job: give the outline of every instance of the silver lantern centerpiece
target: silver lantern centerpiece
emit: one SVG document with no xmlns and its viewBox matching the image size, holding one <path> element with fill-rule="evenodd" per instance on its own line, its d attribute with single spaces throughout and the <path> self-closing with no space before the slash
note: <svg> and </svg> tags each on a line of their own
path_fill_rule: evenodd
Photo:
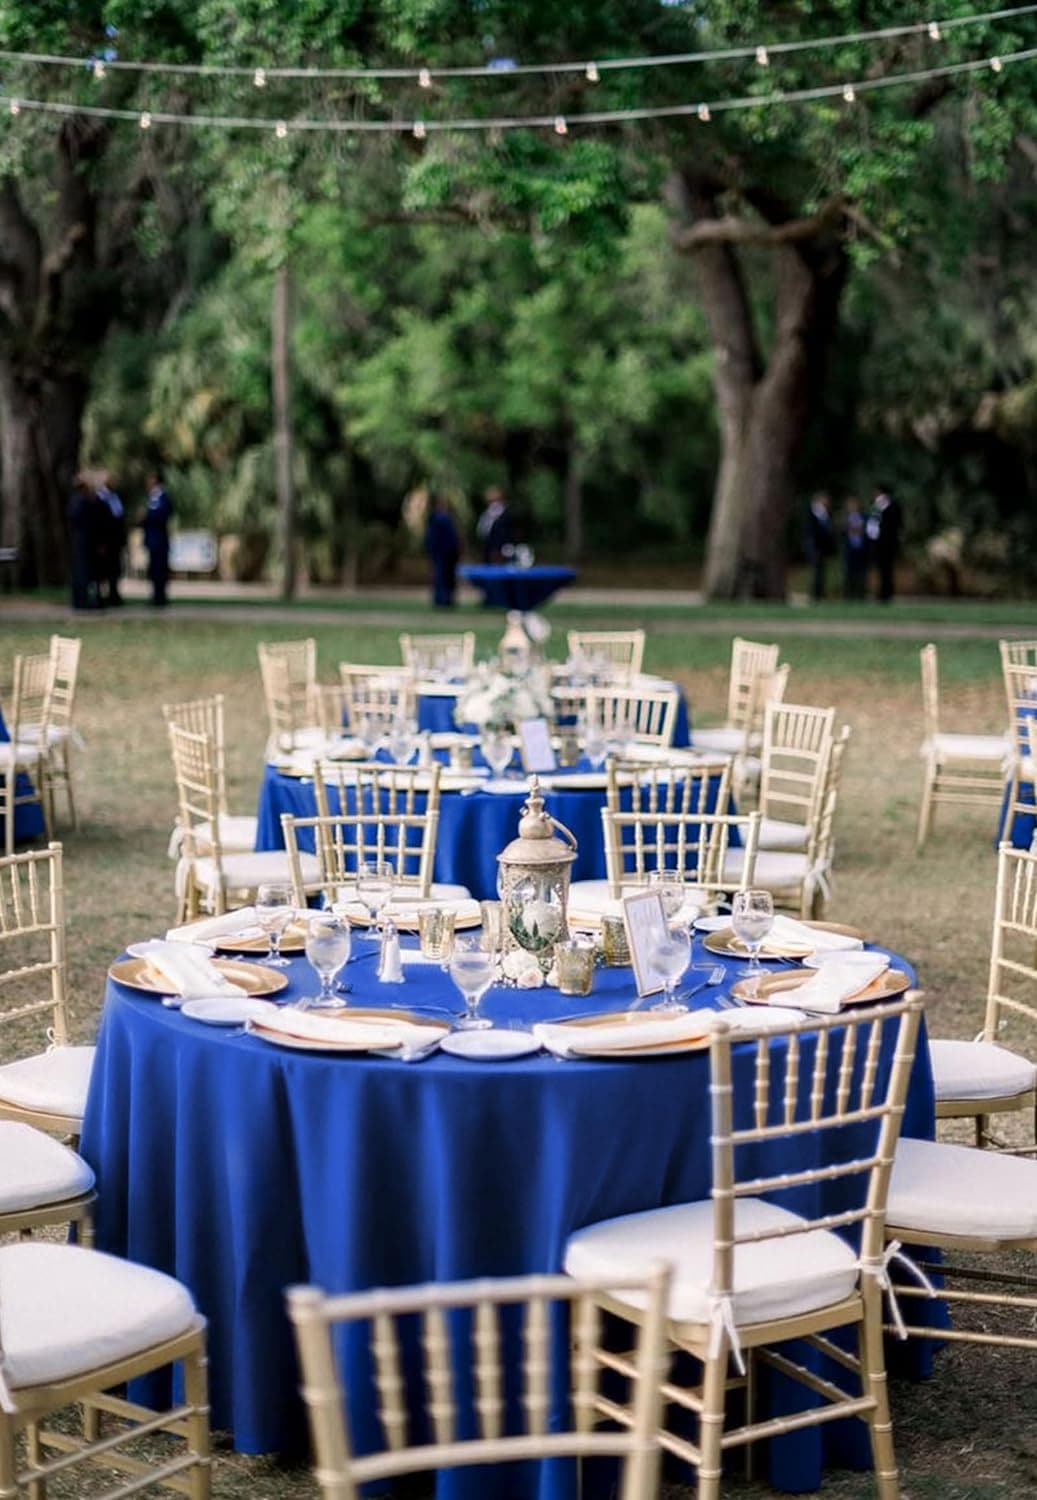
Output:
<svg viewBox="0 0 1037 1500">
<path fill-rule="evenodd" d="M 545 973 L 552 966 L 555 943 L 568 937 L 567 912 L 571 868 L 576 856 L 576 840 L 570 831 L 547 814 L 537 777 L 533 777 L 527 802 L 523 806 L 517 837 L 498 856 L 498 890 L 504 910 L 504 949 L 522 948 L 536 957 Z"/>
</svg>

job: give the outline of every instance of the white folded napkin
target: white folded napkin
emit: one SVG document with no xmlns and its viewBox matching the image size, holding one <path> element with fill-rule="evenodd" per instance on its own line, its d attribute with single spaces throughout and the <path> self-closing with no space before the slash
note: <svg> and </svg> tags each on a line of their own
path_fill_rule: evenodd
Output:
<svg viewBox="0 0 1037 1500">
<path fill-rule="evenodd" d="M 298 1010 L 288 1007 L 276 1009 L 271 1016 L 262 1018 L 263 1029 L 306 1040 L 340 1043 L 345 1046 L 358 1045 L 373 1050 L 419 1047 L 430 1041 L 433 1034 L 429 1027 L 417 1026 L 401 1018 L 352 1016 L 343 1012 L 333 1017 L 319 1012 Z"/>
<path fill-rule="evenodd" d="M 707 1036 L 717 1013 L 711 1009 L 641 1018 L 635 1014 L 628 1020 L 605 1024 L 569 1025 L 541 1023 L 532 1028 L 533 1034 L 543 1047 L 558 1057 L 570 1058 L 592 1047 L 595 1052 L 615 1051 L 618 1055 L 630 1048 L 654 1046 L 677 1041 L 688 1041 Z"/>
<path fill-rule="evenodd" d="M 242 996 L 248 994 L 246 990 L 227 979 L 198 948 L 180 943 L 156 942 L 147 947 L 146 962 L 184 999 L 195 999 L 222 996 Z"/>
<path fill-rule="evenodd" d="M 480 912 L 479 903 L 473 899 L 441 899 L 402 894 L 395 894 L 391 901 L 382 910 L 380 917 L 390 919 L 396 923 L 417 927 L 419 910 L 431 906 L 454 913 L 457 921 L 479 920 Z M 353 888 L 342 886 L 333 905 L 337 912 L 346 916 L 349 920 L 363 923 L 369 921 L 369 911 L 360 899 L 352 894 Z"/>
<path fill-rule="evenodd" d="M 842 963 L 837 959 L 830 960 L 812 974 L 810 979 L 793 989 L 775 991 L 774 1002 L 776 1006 L 826 1013 L 838 1013 L 845 1000 L 856 994 L 884 973 L 889 966 L 887 955 L 875 953 L 871 965 L 857 959 L 852 963 Z"/>
<path fill-rule="evenodd" d="M 530 787 L 529 779 L 496 779 L 491 777 L 480 785 L 480 790 L 488 793 L 501 795 L 514 794 L 528 794 Z"/>
<path fill-rule="evenodd" d="M 810 947 L 817 951 L 831 951 L 861 949 L 864 943 L 858 938 L 811 927 L 784 915 L 776 915 L 770 932 L 764 946 L 766 951 L 767 941 L 779 944 L 799 944 Z"/>
<path fill-rule="evenodd" d="M 252 905 L 217 916 L 203 919 L 170 929 L 164 937 L 167 942 L 183 944 L 209 940 L 230 934 L 243 937 L 251 928 L 253 936 L 262 931 L 258 924 L 256 909 Z"/>
</svg>

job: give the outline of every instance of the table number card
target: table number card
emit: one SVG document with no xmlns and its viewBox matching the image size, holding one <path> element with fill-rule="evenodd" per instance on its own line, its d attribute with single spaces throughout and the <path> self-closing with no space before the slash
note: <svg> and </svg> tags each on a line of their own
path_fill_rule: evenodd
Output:
<svg viewBox="0 0 1037 1500">
<path fill-rule="evenodd" d="M 551 741 L 550 727 L 545 717 L 520 721 L 518 726 L 520 757 L 525 772 L 532 774 L 551 772 L 557 770 L 557 760 Z"/>
<path fill-rule="evenodd" d="M 662 991 L 664 987 L 661 976 L 656 972 L 652 961 L 655 950 L 667 939 L 667 923 L 661 897 L 656 891 L 635 893 L 622 899 L 623 916 L 638 995 L 642 997 Z"/>
</svg>

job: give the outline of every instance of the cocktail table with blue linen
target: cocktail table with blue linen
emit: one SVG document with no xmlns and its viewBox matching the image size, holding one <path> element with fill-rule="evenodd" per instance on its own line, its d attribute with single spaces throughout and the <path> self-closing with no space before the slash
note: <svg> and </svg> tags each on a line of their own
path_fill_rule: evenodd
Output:
<svg viewBox="0 0 1037 1500">
<path fill-rule="evenodd" d="M 546 602 L 561 588 L 574 581 L 577 575 L 574 569 L 563 566 L 542 566 L 495 565 L 465 565 L 459 569 L 460 577 L 482 592 L 484 606 L 529 611 Z"/>
<path fill-rule="evenodd" d="M 46 828 L 42 808 L 39 803 L 28 803 L 15 808 L 15 842 L 23 842 L 41 836 Z M 18 774 L 16 781 L 16 795 L 20 796 L 32 794 L 32 782 L 25 772 Z M 0 708 L 0 743 L 10 743 L 10 734 L 3 717 L 2 708 Z M 5 835 L 4 820 L 0 816 L 0 846 Z"/>
<path fill-rule="evenodd" d="M 97 1233 L 100 1247 L 172 1273 L 188 1285 L 209 1321 L 213 1419 L 245 1453 L 285 1449 L 299 1441 L 302 1423 L 283 1287 L 311 1280 L 331 1290 L 556 1270 L 574 1229 L 612 1216 L 707 1196 L 709 1189 L 708 1055 L 704 1052 L 626 1061 L 558 1060 L 543 1054 L 499 1064 L 436 1054 L 418 1065 L 380 1057 L 283 1050 L 249 1035 L 208 1028 L 110 980 L 80 1148 L 99 1178 Z M 634 999 L 629 969 L 598 970 L 592 997 L 571 1000 L 552 990 L 490 989 L 482 1008 L 499 1025 L 522 1025 L 594 1009 L 615 1010 Z M 794 1491 L 817 1487 L 825 1461 L 868 1463 L 862 1428 L 846 1423 L 781 1438 L 770 1447 L 771 1483 Z M 531 1466 L 515 1471 L 443 1474 L 437 1478 L 436 1500 L 574 1500 L 574 1479 L 568 1465 Z M 348 965 L 355 1003 L 457 1011 L 460 1002 L 449 979 L 435 967 L 407 965 L 405 984 L 378 984 L 371 957 Z M 905 1133 L 931 1139 L 934 1123 L 932 1081 L 924 1043 L 911 1078 Z M 290 968 L 288 998 L 317 989 L 314 975 L 300 958 Z M 788 1170 L 815 1164 L 806 1138 L 789 1151 Z M 735 1051 L 747 1081 L 753 1043 Z"/>
</svg>

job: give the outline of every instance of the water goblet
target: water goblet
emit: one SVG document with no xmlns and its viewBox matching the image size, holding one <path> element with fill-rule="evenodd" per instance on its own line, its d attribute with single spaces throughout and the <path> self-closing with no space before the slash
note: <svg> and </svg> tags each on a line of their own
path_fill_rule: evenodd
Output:
<svg viewBox="0 0 1037 1500">
<path fill-rule="evenodd" d="M 596 719 L 589 717 L 583 721 L 581 735 L 584 747 L 584 753 L 592 768 L 597 771 L 603 767 L 608 754 L 608 738 L 603 727 Z"/>
<path fill-rule="evenodd" d="M 260 961 L 267 967 L 284 968 L 289 966 L 289 960 L 281 956 L 280 946 L 283 935 L 294 917 L 293 893 L 291 886 L 280 884 L 263 884 L 258 887 L 255 904 L 257 921 L 267 936 L 269 947 L 267 957 Z"/>
<path fill-rule="evenodd" d="M 414 753 L 416 745 L 416 725 L 402 718 L 393 720 L 385 740 L 385 746 L 393 762 L 401 766 L 408 764 Z"/>
<path fill-rule="evenodd" d="M 676 917 L 684 905 L 685 894 L 682 876 L 678 869 L 660 868 L 649 873 L 648 882 L 651 889 L 657 891 L 662 901 L 664 914 L 667 919 Z"/>
<path fill-rule="evenodd" d="M 395 882 L 395 873 L 391 864 L 383 860 L 371 860 L 358 863 L 356 878 L 357 895 L 368 912 L 371 925 L 368 937 L 373 940 L 379 940 L 380 915 L 391 899 Z"/>
<path fill-rule="evenodd" d="M 316 997 L 304 997 L 298 1004 L 299 1009 L 317 1009 L 340 1008 L 343 1002 L 336 995 L 334 987 L 338 975 L 349 959 L 351 947 L 351 936 L 349 924 L 326 912 L 314 914 L 308 921 L 305 945 L 305 955 L 320 979 L 320 991 Z"/>
<path fill-rule="evenodd" d="M 652 1009 L 672 1013 L 687 1011 L 687 1006 L 676 998 L 675 989 L 688 967 L 691 955 L 691 933 L 687 924 L 668 922 L 665 940 L 657 945 L 652 954 L 652 966 L 663 982 L 665 998 Z"/>
<path fill-rule="evenodd" d="M 480 746 L 483 757 L 496 779 L 500 779 L 504 774 L 512 758 L 513 748 L 512 738 L 509 732 L 496 728 L 488 727 L 483 732 L 480 739 Z"/>
<path fill-rule="evenodd" d="M 482 950 L 477 943 L 467 941 L 456 944 L 449 965 L 450 976 L 465 1000 L 466 1011 L 454 1022 L 459 1029 L 485 1029 L 491 1027 L 492 1021 L 478 1014 L 478 1006 L 483 996 L 492 983 L 496 974 L 496 959 L 494 954 Z"/>
<path fill-rule="evenodd" d="M 749 952 L 749 965 L 738 972 L 741 976 L 757 982 L 764 972 L 759 957 L 761 947 L 774 922 L 773 898 L 769 891 L 757 889 L 735 891 L 732 901 L 732 927 L 735 934 Z"/>
</svg>

